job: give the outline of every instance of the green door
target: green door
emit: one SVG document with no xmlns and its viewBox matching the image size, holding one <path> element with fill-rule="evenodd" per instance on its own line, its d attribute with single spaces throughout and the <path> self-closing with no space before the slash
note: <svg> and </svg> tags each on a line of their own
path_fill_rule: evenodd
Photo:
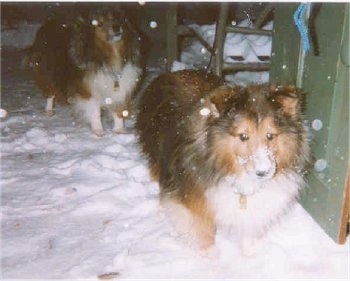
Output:
<svg viewBox="0 0 350 281">
<path fill-rule="evenodd" d="M 276 5 L 275 13 L 270 82 L 275 83 L 293 83 L 307 91 L 306 114 L 312 136 L 311 145 L 314 157 L 308 181 L 309 186 L 302 195 L 301 202 L 304 207 L 334 240 L 340 243 L 345 242 L 349 212 L 349 187 L 347 180 L 349 173 L 349 67 L 349 3 L 333 3 L 311 4 L 311 10 L 317 8 L 317 13 L 311 13 L 310 26 L 314 26 L 315 36 L 313 44 L 317 44 L 317 52 L 311 52 L 304 54 L 300 47 L 300 37 L 293 20 L 293 14 L 299 4 L 282 3 Z"/>
</svg>

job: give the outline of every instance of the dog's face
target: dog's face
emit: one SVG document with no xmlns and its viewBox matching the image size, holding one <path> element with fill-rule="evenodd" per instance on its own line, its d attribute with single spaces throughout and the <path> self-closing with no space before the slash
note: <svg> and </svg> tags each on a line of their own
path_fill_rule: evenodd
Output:
<svg viewBox="0 0 350 281">
<path fill-rule="evenodd" d="M 276 163 L 277 162 L 276 155 L 278 150 L 276 138 L 279 134 L 278 130 L 271 117 L 264 118 L 263 120 L 256 122 L 256 118 L 243 112 L 236 114 L 234 123 L 231 128 L 230 134 L 232 138 L 234 155 L 236 159 L 236 172 L 248 174 L 250 177 L 258 179 L 270 179 L 276 174 Z"/>
<path fill-rule="evenodd" d="M 123 48 L 122 27 L 123 19 L 116 10 L 103 8 L 103 9 L 90 10 L 87 12 L 83 13 L 75 20 L 71 30 L 72 34 L 69 44 L 69 54 L 72 61 L 80 70 L 96 70 L 104 66 L 116 67 L 116 66 L 120 67 L 124 53 Z"/>
<path fill-rule="evenodd" d="M 105 10 L 98 10 L 90 14 L 88 21 L 94 31 L 97 38 L 103 41 L 107 41 L 109 42 L 114 41 L 118 41 L 121 39 L 122 29 L 120 16 L 116 12 L 103 9 Z"/>
<path fill-rule="evenodd" d="M 308 151 L 305 142 L 305 136 L 304 127 L 301 116 L 301 93 L 293 87 L 272 87 L 255 85 L 245 88 L 219 88 L 209 96 L 217 111 L 217 117 L 211 118 L 208 135 L 209 145 L 216 163 L 225 175 L 240 178 L 246 185 L 260 183 L 274 178 L 277 174 L 292 170 L 297 171 L 302 169 L 308 156 Z"/>
</svg>

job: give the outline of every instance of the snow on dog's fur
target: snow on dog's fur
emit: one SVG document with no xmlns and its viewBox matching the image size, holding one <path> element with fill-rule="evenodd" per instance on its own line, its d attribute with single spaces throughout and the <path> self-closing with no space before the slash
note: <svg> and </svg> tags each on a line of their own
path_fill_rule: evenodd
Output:
<svg viewBox="0 0 350 281">
<path fill-rule="evenodd" d="M 220 80 L 214 76 L 196 71 L 185 70 L 179 72 L 163 74 L 153 81 L 141 99 L 139 106 L 140 111 L 136 124 L 142 149 L 148 158 L 153 179 L 159 180 L 161 191 L 161 203 L 168 212 L 179 232 L 202 249 L 214 245 L 217 228 L 222 227 L 236 231 L 240 235 L 245 253 L 250 254 L 251 241 L 259 238 L 288 211 L 297 200 L 298 193 L 304 184 L 303 177 L 304 170 L 309 158 L 309 147 L 302 115 L 303 93 L 293 86 L 252 85 L 245 87 L 230 87 L 222 84 Z"/>
<path fill-rule="evenodd" d="M 108 109 L 112 114 L 114 121 L 113 131 L 118 132 L 123 131 L 123 117 L 127 116 L 133 92 L 136 88 L 142 72 L 140 64 L 140 39 L 139 35 L 127 19 L 120 14 L 111 10 L 97 9 L 85 16 L 77 16 L 72 20 L 58 18 L 49 18 L 40 28 L 32 45 L 29 49 L 24 64 L 32 70 L 34 79 L 47 98 L 46 112 L 51 115 L 53 111 L 53 100 L 64 103 L 72 103 L 77 112 L 84 117 L 90 124 L 93 132 L 98 135 L 103 135 L 101 116 L 102 107 Z"/>
</svg>

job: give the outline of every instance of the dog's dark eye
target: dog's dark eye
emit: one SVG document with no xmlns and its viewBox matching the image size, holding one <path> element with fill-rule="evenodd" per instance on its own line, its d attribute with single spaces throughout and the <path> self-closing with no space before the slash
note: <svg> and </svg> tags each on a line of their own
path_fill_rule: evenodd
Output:
<svg viewBox="0 0 350 281">
<path fill-rule="evenodd" d="M 270 133 L 269 133 L 267 133 L 266 136 L 267 140 L 271 141 L 272 139 L 273 141 L 274 135 Z"/>
<path fill-rule="evenodd" d="M 244 142 L 248 140 L 249 140 L 249 138 L 248 134 L 244 133 L 239 134 L 239 137 L 242 142 Z"/>
</svg>

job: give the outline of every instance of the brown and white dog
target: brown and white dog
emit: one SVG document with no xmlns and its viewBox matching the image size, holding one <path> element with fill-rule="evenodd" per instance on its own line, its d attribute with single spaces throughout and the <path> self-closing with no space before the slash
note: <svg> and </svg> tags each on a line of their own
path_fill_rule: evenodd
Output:
<svg viewBox="0 0 350 281">
<path fill-rule="evenodd" d="M 240 237 L 244 253 L 248 255 L 254 251 L 253 241 L 264 236 L 267 230 L 274 224 L 295 204 L 300 190 L 304 184 L 303 177 L 305 168 L 309 158 L 309 147 L 307 133 L 302 114 L 303 92 L 291 86 L 253 85 L 245 87 L 230 87 L 224 84 L 215 76 L 197 71 L 186 70 L 178 72 L 162 74 L 151 83 L 140 100 L 139 113 L 136 124 L 142 149 L 148 159 L 152 177 L 160 182 L 161 203 L 169 213 L 179 232 L 202 249 L 210 248 L 215 242 L 216 229 L 220 227 L 236 232 Z"/>
<path fill-rule="evenodd" d="M 142 74 L 140 47 L 140 36 L 127 19 L 114 11 L 103 9 L 98 9 L 83 16 L 77 16 L 72 20 L 57 18 L 50 18 L 39 28 L 34 42 L 30 48 L 24 62 L 32 71 L 34 79 L 39 87 L 47 98 L 46 113 L 53 115 L 53 106 L 54 100 L 63 103 L 72 103 L 77 111 L 90 123 L 92 130 L 96 135 L 101 136 L 104 132 L 101 119 L 101 111 L 104 107 L 111 112 L 114 122 L 113 132 L 123 132 L 123 119 L 128 113 L 128 107 Z"/>
</svg>

